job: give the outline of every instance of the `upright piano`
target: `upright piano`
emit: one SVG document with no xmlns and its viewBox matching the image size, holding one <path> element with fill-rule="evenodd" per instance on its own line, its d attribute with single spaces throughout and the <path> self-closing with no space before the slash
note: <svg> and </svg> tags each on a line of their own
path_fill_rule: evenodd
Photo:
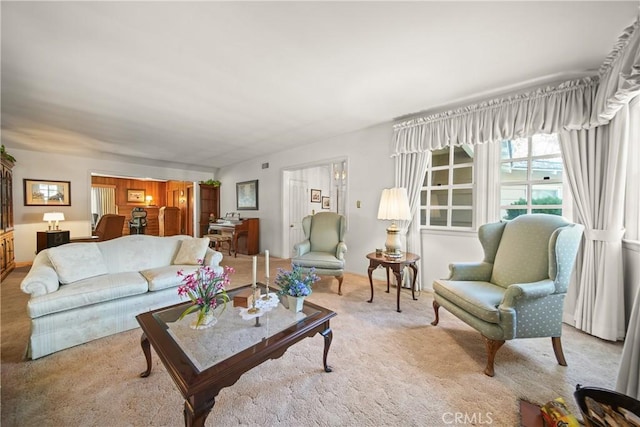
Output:
<svg viewBox="0 0 640 427">
<path fill-rule="evenodd" d="M 232 248 L 237 253 L 248 255 L 255 255 L 259 253 L 259 218 L 244 218 L 235 220 L 220 220 L 209 224 L 208 231 L 209 234 L 226 234 L 232 236 Z"/>
</svg>

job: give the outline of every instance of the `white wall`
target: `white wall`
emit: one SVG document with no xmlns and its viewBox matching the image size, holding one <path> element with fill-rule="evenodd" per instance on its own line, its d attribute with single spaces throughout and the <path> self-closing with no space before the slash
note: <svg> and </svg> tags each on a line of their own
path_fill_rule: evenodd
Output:
<svg viewBox="0 0 640 427">
<path fill-rule="evenodd" d="M 90 206 L 91 173 L 97 172 L 119 176 L 188 181 L 197 181 L 211 179 L 213 173 L 196 172 L 187 170 L 149 166 L 114 160 L 106 160 L 22 150 L 7 147 L 7 149 L 17 160 L 13 170 L 14 230 L 16 263 L 29 263 L 34 259 L 36 247 L 36 232 L 47 230 L 47 225 L 42 221 L 43 213 L 54 209 L 44 206 L 24 206 L 24 198 L 23 179 L 70 181 L 71 199 L 71 207 L 56 207 L 55 210 L 64 213 L 65 219 L 60 228 L 69 231 L 72 237 L 91 235 Z"/>
<path fill-rule="evenodd" d="M 366 276 L 368 265 L 366 254 L 384 246 L 388 222 L 376 219 L 381 189 L 394 186 L 394 163 L 392 157 L 392 125 L 387 123 L 326 140 L 316 144 L 286 151 L 221 169 L 218 175 L 222 182 L 221 195 L 221 212 L 235 211 L 235 183 L 259 178 L 259 211 L 243 211 L 243 215 L 260 218 L 260 250 L 269 249 L 273 256 L 286 257 L 288 242 L 283 241 L 284 225 L 281 220 L 283 214 L 282 197 L 282 170 L 343 157 L 348 159 L 347 172 L 348 208 L 346 212 L 348 219 L 346 271 Z M 448 263 L 452 261 L 482 260 L 482 252 L 475 233 L 465 233 L 461 235 L 440 236 L 437 240 L 424 233 L 420 272 L 423 283 L 429 287 L 434 278 L 448 275 Z M 260 169 L 264 161 L 271 166 L 267 169 Z"/>
<path fill-rule="evenodd" d="M 236 182 L 254 179 L 259 179 L 259 211 L 244 211 L 243 215 L 260 218 L 260 250 L 269 249 L 271 254 L 277 257 L 288 257 L 288 242 L 283 241 L 283 225 L 282 186 L 283 170 L 297 168 L 308 164 L 324 162 L 328 163 L 337 158 L 347 158 L 348 166 L 347 188 L 349 205 L 347 211 L 348 220 L 346 270 L 360 274 L 366 274 L 368 264 L 366 254 L 382 246 L 385 240 L 387 223 L 376 218 L 380 195 L 383 188 L 393 186 L 394 166 L 391 156 L 392 128 L 391 122 L 359 131 L 346 134 L 311 145 L 306 145 L 299 148 L 276 153 L 262 158 L 219 169 L 219 178 L 222 182 L 221 195 L 221 212 L 234 211 L 236 204 L 234 187 Z M 269 169 L 260 169 L 263 162 L 269 162 Z M 360 200 L 360 209 L 356 206 Z M 317 205 L 318 212 L 321 205 Z"/>
</svg>

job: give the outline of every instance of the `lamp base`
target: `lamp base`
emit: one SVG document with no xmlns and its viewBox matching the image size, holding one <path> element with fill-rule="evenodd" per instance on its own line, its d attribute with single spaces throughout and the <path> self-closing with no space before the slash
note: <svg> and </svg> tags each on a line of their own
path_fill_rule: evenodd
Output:
<svg viewBox="0 0 640 427">
<path fill-rule="evenodd" d="M 384 255 L 389 258 L 399 258 L 403 256 L 401 250 L 402 245 L 400 238 L 400 231 L 394 223 L 387 229 L 387 239 L 385 245 L 386 250 Z"/>
</svg>

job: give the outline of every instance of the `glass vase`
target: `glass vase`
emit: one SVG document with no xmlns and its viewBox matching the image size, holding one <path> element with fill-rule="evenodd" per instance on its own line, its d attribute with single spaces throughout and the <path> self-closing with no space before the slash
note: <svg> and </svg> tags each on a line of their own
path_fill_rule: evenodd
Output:
<svg viewBox="0 0 640 427">
<path fill-rule="evenodd" d="M 207 310 L 202 317 L 202 320 L 199 324 L 198 320 L 200 319 L 200 312 L 197 312 L 194 317 L 194 318 L 190 324 L 190 328 L 198 330 L 203 329 L 213 326 L 217 323 L 217 319 L 214 314 L 213 310 Z"/>
</svg>

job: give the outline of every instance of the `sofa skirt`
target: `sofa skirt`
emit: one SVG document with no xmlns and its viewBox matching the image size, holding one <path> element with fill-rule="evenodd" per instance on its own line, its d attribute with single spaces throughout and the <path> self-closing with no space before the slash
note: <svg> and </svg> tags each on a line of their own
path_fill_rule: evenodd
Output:
<svg viewBox="0 0 640 427">
<path fill-rule="evenodd" d="M 36 359 L 64 349 L 79 345 L 100 338 L 133 329 L 139 326 L 135 316 L 141 313 L 185 301 L 178 296 L 176 287 L 128 297 L 43 316 L 31 320 L 31 334 L 26 353 L 27 358 Z"/>
</svg>

